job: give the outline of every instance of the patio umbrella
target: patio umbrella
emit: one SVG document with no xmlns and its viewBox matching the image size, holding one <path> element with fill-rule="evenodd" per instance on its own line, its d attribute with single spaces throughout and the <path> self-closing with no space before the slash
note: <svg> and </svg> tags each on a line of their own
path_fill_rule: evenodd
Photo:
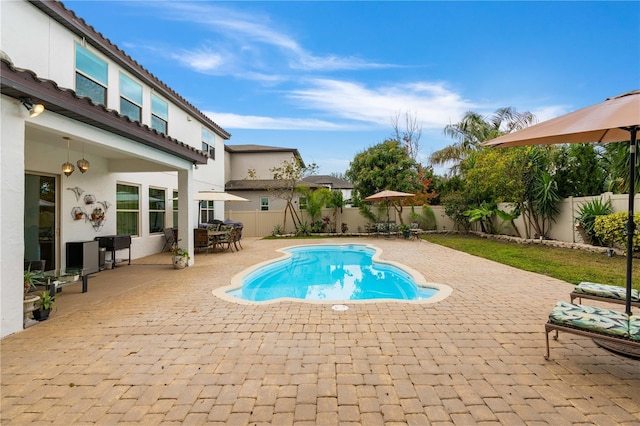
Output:
<svg viewBox="0 0 640 426">
<path fill-rule="evenodd" d="M 633 219 L 634 207 L 636 164 L 637 134 L 640 124 L 640 89 L 610 98 L 602 102 L 497 138 L 483 143 L 484 146 L 500 147 L 545 144 L 574 143 L 601 143 L 630 141 L 628 217 L 627 228 L 627 259 L 626 282 L 626 313 L 631 316 L 632 262 L 633 236 L 635 229 L 635 224 Z"/>
<path fill-rule="evenodd" d="M 378 201 L 386 201 L 387 205 L 387 214 L 388 218 L 387 222 L 388 224 L 390 220 L 389 215 L 389 204 L 390 200 L 407 198 L 415 196 L 415 194 L 407 193 L 397 191 L 387 190 L 382 191 L 369 196 L 363 199 L 363 201 L 375 202 Z"/>
<path fill-rule="evenodd" d="M 194 200 L 203 201 L 226 201 L 233 202 L 238 201 L 249 202 L 250 200 L 231 194 L 225 192 L 219 191 L 198 191 L 194 196 Z"/>
</svg>

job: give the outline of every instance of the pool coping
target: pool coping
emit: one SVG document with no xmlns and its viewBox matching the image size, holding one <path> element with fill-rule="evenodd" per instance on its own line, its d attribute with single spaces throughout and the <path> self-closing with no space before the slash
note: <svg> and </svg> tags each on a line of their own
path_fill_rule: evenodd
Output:
<svg viewBox="0 0 640 426">
<path fill-rule="evenodd" d="M 252 265 L 231 278 L 230 283 L 212 290 L 212 294 L 222 300 L 242 305 L 263 305 L 284 302 L 294 302 L 331 305 L 336 304 L 353 304 L 386 303 L 390 302 L 416 304 L 430 304 L 439 302 L 450 296 L 453 292 L 453 288 L 445 284 L 428 282 L 421 273 L 410 267 L 399 262 L 381 259 L 383 250 L 373 244 L 351 243 L 341 244 L 327 243 L 319 244 L 300 244 L 276 249 L 276 252 L 282 252 L 282 256 Z M 343 300 L 339 299 L 323 300 L 311 300 L 287 297 L 261 301 L 252 301 L 238 298 L 227 293 L 242 287 L 242 282 L 245 277 L 262 267 L 290 258 L 293 254 L 285 250 L 301 247 L 317 247 L 322 246 L 361 246 L 370 248 L 374 250 L 372 261 L 395 266 L 410 275 L 419 287 L 432 288 L 438 290 L 434 295 L 426 299 L 410 300 L 387 298 L 364 300 Z"/>
</svg>

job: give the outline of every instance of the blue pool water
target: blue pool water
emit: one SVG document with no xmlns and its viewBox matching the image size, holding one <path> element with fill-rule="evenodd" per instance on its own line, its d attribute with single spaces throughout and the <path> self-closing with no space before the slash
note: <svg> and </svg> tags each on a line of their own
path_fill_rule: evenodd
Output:
<svg viewBox="0 0 640 426">
<path fill-rule="evenodd" d="M 329 245 L 301 246 L 284 249 L 292 256 L 260 267 L 243 278 L 241 287 L 227 292 L 230 296 L 251 301 L 266 301 L 281 298 L 292 298 L 310 300 L 333 301 L 382 299 L 421 300 L 429 298 L 436 293 L 437 289 L 418 286 L 411 275 L 394 265 L 372 261 L 376 250 L 364 245 L 351 245 Z"/>
</svg>

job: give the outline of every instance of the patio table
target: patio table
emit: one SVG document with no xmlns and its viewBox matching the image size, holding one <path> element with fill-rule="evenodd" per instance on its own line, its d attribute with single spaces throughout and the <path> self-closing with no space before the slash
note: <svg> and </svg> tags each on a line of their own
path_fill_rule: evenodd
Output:
<svg viewBox="0 0 640 426">
<path fill-rule="evenodd" d="M 229 234 L 225 231 L 208 231 L 207 233 L 210 242 L 213 246 L 214 253 L 217 245 L 221 238 Z"/>
</svg>

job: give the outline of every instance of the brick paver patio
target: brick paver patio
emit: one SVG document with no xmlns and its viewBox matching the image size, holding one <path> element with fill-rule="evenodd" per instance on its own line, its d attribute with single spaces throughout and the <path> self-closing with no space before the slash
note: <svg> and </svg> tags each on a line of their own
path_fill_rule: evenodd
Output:
<svg viewBox="0 0 640 426">
<path fill-rule="evenodd" d="M 2 393 L 1 424 L 47 423 L 224 424 L 325 425 L 428 424 L 553 424 L 640 424 L 640 362 L 613 355 L 583 337 L 561 334 L 559 341 L 552 341 L 551 361 L 545 361 L 544 321 L 557 300 L 567 300 L 571 285 L 557 280 L 532 274 L 424 242 L 385 239 L 327 240 L 323 242 L 372 243 L 383 249 L 382 259 L 399 261 L 423 273 L 427 281 L 453 286 L 453 294 L 437 304 L 417 305 L 402 303 L 349 304 L 349 311 L 333 311 L 330 304 L 287 302 L 256 306 L 236 304 L 220 300 L 211 294 L 213 288 L 228 284 L 230 277 L 255 263 L 279 256 L 275 248 L 323 240 L 247 240 L 239 253 L 198 254 L 194 267 L 173 271 L 168 253 L 153 256 L 94 275 L 89 282 L 89 293 L 81 294 L 79 288 L 66 287 L 58 299 L 58 309 L 48 321 L 1 340 Z"/>
</svg>

